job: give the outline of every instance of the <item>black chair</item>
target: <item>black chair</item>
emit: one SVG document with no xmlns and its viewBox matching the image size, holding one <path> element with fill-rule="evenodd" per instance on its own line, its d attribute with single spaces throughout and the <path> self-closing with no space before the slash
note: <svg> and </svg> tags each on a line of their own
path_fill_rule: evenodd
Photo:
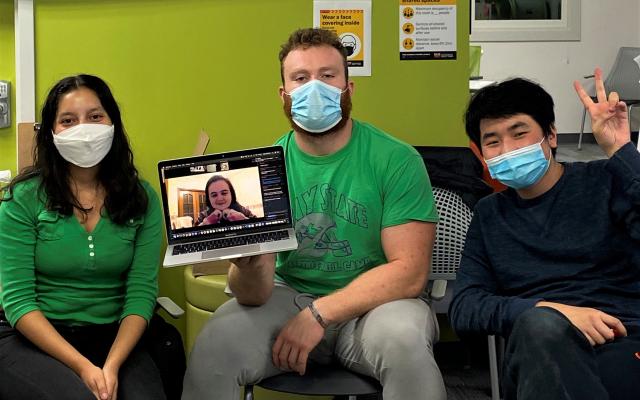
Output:
<svg viewBox="0 0 640 400">
<path fill-rule="evenodd" d="M 336 364 L 322 365 L 309 362 L 305 375 L 300 376 L 297 372 L 290 372 L 265 379 L 256 385 L 266 389 L 274 391 L 304 395 L 348 396 L 350 400 L 359 395 L 368 395 L 382 393 L 382 387 L 376 379 L 356 373 Z M 254 400 L 253 385 L 246 385 L 245 390 L 245 400 Z"/>
</svg>

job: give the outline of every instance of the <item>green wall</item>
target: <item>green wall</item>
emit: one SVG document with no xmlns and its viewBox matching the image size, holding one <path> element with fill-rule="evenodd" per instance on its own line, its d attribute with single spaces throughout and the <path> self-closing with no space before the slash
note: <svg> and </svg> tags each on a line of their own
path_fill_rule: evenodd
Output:
<svg viewBox="0 0 640 400">
<path fill-rule="evenodd" d="M 280 45 L 294 29 L 312 25 L 312 1 L 290 0 L 37 0 L 35 12 L 36 42 L 36 85 L 38 108 L 52 84 L 64 76 L 83 72 L 96 74 L 108 81 L 120 105 L 140 172 L 157 188 L 156 165 L 158 160 L 189 155 L 193 150 L 197 134 L 202 127 L 214 138 L 208 151 L 236 149 L 270 144 L 289 128 L 276 92 L 280 83 L 277 54 Z M 372 15 L 372 77 L 355 77 L 354 116 L 372 123 L 415 145 L 466 145 L 461 118 L 468 95 L 468 2 L 461 0 L 458 9 L 458 37 L 459 61 L 399 61 L 398 38 L 399 2 L 394 0 L 374 0 Z M 183 302 L 182 267 L 161 271 L 161 292 Z"/>
<path fill-rule="evenodd" d="M 11 126 L 7 128 L 0 128 L 0 170 L 4 170 L 8 169 L 12 170 L 12 174 L 16 174 L 16 135 L 15 112 L 15 57 L 14 34 L 14 0 L 0 0 L 0 80 L 6 80 L 10 81 L 12 85 L 11 90 Z"/>
</svg>

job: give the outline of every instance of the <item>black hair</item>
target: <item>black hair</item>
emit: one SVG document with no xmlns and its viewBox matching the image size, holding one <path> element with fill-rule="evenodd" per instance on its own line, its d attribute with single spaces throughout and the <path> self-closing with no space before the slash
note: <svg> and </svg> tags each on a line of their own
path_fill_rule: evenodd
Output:
<svg viewBox="0 0 640 400">
<path fill-rule="evenodd" d="M 466 132 L 471 141 L 481 150 L 480 123 L 483 119 L 496 119 L 507 118 L 519 114 L 526 114 L 536 121 L 540 125 L 545 137 L 549 136 L 554 128 L 555 120 L 553 99 L 541 86 L 529 80 L 521 78 L 514 78 L 481 89 L 471 98 L 464 116 Z"/>
<path fill-rule="evenodd" d="M 49 92 L 41 111 L 41 124 L 35 136 L 33 155 L 33 165 L 20 172 L 6 188 L 9 194 L 5 201 L 10 200 L 13 187 L 20 182 L 36 177 L 40 177 L 40 188 L 47 195 L 47 209 L 58 212 L 67 216 L 72 215 L 74 208 L 87 212 L 73 194 L 69 184 L 69 163 L 60 155 L 53 141 L 53 132 L 60 99 L 63 95 L 81 88 L 87 88 L 95 93 L 114 126 L 114 135 L 111 148 L 99 165 L 97 179 L 105 190 L 104 208 L 113 222 L 120 225 L 124 224 L 127 220 L 144 214 L 148 204 L 148 197 L 139 180 L 138 172 L 133 163 L 133 156 L 122 121 L 119 108 L 107 84 L 102 79 L 91 75 L 81 74 L 64 78 L 55 84 Z"/>
</svg>

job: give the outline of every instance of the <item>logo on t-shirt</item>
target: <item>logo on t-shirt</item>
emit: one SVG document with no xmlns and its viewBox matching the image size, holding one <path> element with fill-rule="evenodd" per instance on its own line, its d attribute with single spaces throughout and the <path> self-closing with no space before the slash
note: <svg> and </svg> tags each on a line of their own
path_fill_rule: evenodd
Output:
<svg viewBox="0 0 640 400">
<path fill-rule="evenodd" d="M 359 241 L 366 240 L 369 228 L 367 216 L 367 208 L 361 203 L 351 198 L 348 194 L 339 192 L 327 183 L 311 186 L 294 198 L 295 229 L 298 246 L 288 261 L 288 265 L 282 269 L 311 270 L 341 273 L 349 271 L 349 275 L 344 282 L 350 281 L 351 271 L 355 274 L 370 267 L 372 263 L 369 252 L 358 254 L 360 246 L 352 246 L 351 241 Z"/>
<path fill-rule="evenodd" d="M 322 257 L 329 251 L 333 257 L 345 257 L 353 254 L 348 240 L 341 240 L 337 237 L 336 223 L 329 215 L 322 213 L 311 213 L 300 220 L 296 222 L 295 230 L 297 239 L 299 245 L 297 251 L 298 255 L 316 258 Z"/>
<path fill-rule="evenodd" d="M 365 206 L 351 198 L 347 195 L 339 192 L 328 184 L 324 184 L 312 186 L 307 190 L 295 197 L 294 210 L 294 215 L 296 220 L 301 220 L 306 216 L 316 212 L 320 212 L 338 219 L 346 221 L 350 224 L 364 228 L 368 228 L 367 211 Z"/>
</svg>

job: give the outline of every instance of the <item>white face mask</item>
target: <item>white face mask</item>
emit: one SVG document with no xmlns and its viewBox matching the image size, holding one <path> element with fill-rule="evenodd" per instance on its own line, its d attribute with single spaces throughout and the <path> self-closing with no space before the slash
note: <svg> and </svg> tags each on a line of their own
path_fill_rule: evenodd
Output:
<svg viewBox="0 0 640 400">
<path fill-rule="evenodd" d="M 80 167 L 87 168 L 92 167 L 100 163 L 107 154 L 111 148 L 114 134 L 114 126 L 101 124 L 79 124 L 53 135 L 54 144 L 61 155 L 67 161 Z"/>
</svg>

